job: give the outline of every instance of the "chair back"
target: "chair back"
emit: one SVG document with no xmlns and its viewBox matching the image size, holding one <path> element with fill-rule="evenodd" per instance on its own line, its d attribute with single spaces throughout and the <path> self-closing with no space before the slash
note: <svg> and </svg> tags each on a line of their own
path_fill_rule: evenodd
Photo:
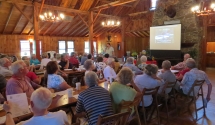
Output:
<svg viewBox="0 0 215 125">
<path fill-rule="evenodd" d="M 103 118 L 100 114 L 96 125 L 126 125 L 126 123 L 129 117 L 130 113 L 130 111 L 125 112 L 121 113 L 120 113 L 104 117 Z"/>
<path fill-rule="evenodd" d="M 204 85 L 205 80 L 195 80 L 194 83 L 190 89 L 187 95 L 190 96 L 197 96 L 198 92 L 199 92 L 200 88 L 202 88 L 203 83 Z"/>
<path fill-rule="evenodd" d="M 158 87 L 147 89 L 148 88 L 144 88 L 142 92 L 143 96 L 146 95 L 157 95 L 157 93 L 159 89 L 160 86 L 156 86 Z"/>
<path fill-rule="evenodd" d="M 121 112 L 123 110 L 128 110 L 133 107 L 136 106 L 136 107 L 139 106 L 140 103 L 142 99 L 142 94 L 139 94 L 138 97 L 137 95 L 133 101 L 128 101 L 122 100 L 120 104 L 119 105 L 119 112 Z"/>
<path fill-rule="evenodd" d="M 177 80 L 173 82 L 166 82 L 163 88 L 161 93 L 164 94 L 165 94 L 166 90 L 169 89 L 174 89 L 175 85 L 177 81 Z"/>
</svg>

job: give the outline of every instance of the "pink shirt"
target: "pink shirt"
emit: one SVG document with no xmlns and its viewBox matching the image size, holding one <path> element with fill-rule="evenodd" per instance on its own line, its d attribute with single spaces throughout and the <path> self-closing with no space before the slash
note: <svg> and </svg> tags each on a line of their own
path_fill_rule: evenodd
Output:
<svg viewBox="0 0 215 125">
<path fill-rule="evenodd" d="M 26 76 L 24 80 L 22 80 L 17 78 L 13 76 L 13 77 L 10 78 L 7 83 L 6 88 L 6 95 L 9 95 L 22 93 L 26 93 L 27 97 L 30 98 L 32 93 L 33 93 L 34 89 L 36 89 L 40 87 L 41 86 L 33 82 L 27 77 Z"/>
<path fill-rule="evenodd" d="M 30 71 L 25 75 L 29 78 L 30 78 L 31 81 L 35 80 L 36 78 L 37 80 L 37 77 L 35 73 L 34 72 L 30 72 Z"/>
</svg>

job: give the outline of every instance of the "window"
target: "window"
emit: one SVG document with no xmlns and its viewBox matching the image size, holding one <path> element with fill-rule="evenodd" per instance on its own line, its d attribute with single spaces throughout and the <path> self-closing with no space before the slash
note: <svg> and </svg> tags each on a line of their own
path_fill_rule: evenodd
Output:
<svg viewBox="0 0 215 125">
<path fill-rule="evenodd" d="M 31 53 L 30 48 L 30 44 L 29 40 L 21 40 L 20 43 L 21 53 L 21 57 L 26 56 L 30 56 L 30 51 Z"/>
<path fill-rule="evenodd" d="M 85 53 L 89 53 L 89 41 L 86 41 L 85 43 L 85 47 L 84 51 Z"/>
<path fill-rule="evenodd" d="M 68 41 L 67 44 L 67 53 L 75 52 L 74 51 L 74 42 L 72 41 Z"/>
<path fill-rule="evenodd" d="M 97 44 L 94 40 L 93 44 L 94 48 L 94 53 L 98 52 L 97 51 L 96 44 Z"/>
<path fill-rule="evenodd" d="M 66 52 L 66 46 L 65 41 L 59 41 L 59 54 L 67 53 Z"/>
<path fill-rule="evenodd" d="M 36 41 L 34 41 L 33 44 L 33 50 L 32 54 L 36 54 Z M 40 51 L 40 55 L 42 55 L 42 46 L 41 41 L 39 41 Z"/>
<path fill-rule="evenodd" d="M 156 8 L 157 0 L 151 0 L 151 5 L 150 10 L 155 10 Z"/>
</svg>

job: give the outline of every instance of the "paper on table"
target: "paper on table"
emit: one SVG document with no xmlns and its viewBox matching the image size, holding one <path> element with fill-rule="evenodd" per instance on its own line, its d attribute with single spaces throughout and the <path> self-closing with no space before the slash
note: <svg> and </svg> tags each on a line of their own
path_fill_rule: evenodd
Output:
<svg viewBox="0 0 215 125">
<path fill-rule="evenodd" d="M 60 95 L 64 95 L 68 94 L 68 91 L 66 90 L 63 91 L 55 92 L 55 94 Z M 74 92 L 74 91 L 73 90 L 73 92 Z"/>
<path fill-rule="evenodd" d="M 72 96 L 77 99 L 78 99 L 79 94 L 75 95 Z"/>
<path fill-rule="evenodd" d="M 19 94 L 7 95 L 7 100 L 12 104 L 11 107 L 11 112 L 13 117 L 16 117 L 24 115 L 30 113 L 30 111 L 28 107 L 28 103 L 26 93 L 21 93 Z"/>
<path fill-rule="evenodd" d="M 6 120 L 6 116 L 2 116 L 1 118 L 0 116 L 0 124 L 4 124 Z"/>
</svg>

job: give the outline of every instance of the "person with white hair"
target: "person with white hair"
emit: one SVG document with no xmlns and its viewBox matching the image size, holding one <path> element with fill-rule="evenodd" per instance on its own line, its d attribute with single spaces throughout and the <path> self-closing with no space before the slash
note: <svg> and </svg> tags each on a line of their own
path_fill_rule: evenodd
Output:
<svg viewBox="0 0 215 125">
<path fill-rule="evenodd" d="M 61 56 L 61 60 L 58 64 L 61 66 L 60 70 L 68 69 L 72 69 L 73 67 L 73 66 L 69 61 L 69 55 L 67 53 L 63 53 Z"/>
<path fill-rule="evenodd" d="M 89 54 L 86 53 L 85 52 L 81 58 L 81 65 L 84 65 L 84 62 L 88 59 L 87 56 Z"/>
<path fill-rule="evenodd" d="M 82 118 L 86 117 L 87 119 L 88 125 L 96 125 L 98 118 L 99 115 L 106 116 L 112 115 L 114 113 L 113 111 L 110 94 L 109 93 L 107 90 L 102 87 L 98 86 L 98 77 L 96 73 L 92 71 L 89 71 L 84 77 L 86 85 L 88 86 L 88 88 L 79 94 L 77 103 L 76 108 L 76 115 L 78 118 Z"/>
<path fill-rule="evenodd" d="M 198 70 L 198 68 L 196 68 L 196 63 L 194 59 L 190 58 L 186 60 L 186 65 L 189 69 L 190 67 L 190 71 L 185 74 L 181 82 L 182 83 L 178 82 L 176 85 L 176 89 L 179 90 L 181 87 L 182 92 L 187 95 L 193 84 L 194 84 L 195 80 L 205 80 L 205 81 L 208 86 L 208 92 L 206 98 L 207 102 L 210 101 L 210 97 L 212 89 L 212 85 L 207 75 L 204 71 Z M 196 87 L 195 90 L 196 93 L 193 94 L 197 95 L 198 93 L 199 87 Z"/>
<path fill-rule="evenodd" d="M 13 72 L 11 71 L 9 67 L 11 66 L 11 62 L 7 59 L 9 58 L 1 58 L 0 61 L 0 74 L 4 76 L 4 77 L 8 76 L 12 76 Z"/>
<path fill-rule="evenodd" d="M 146 65 L 147 57 L 143 55 L 143 57 L 142 55 L 140 59 L 141 63 L 141 64 L 138 65 L 138 68 L 142 69 L 140 70 L 144 70 L 144 69 L 147 64 Z"/>
<path fill-rule="evenodd" d="M 189 57 L 190 59 L 190 54 L 186 53 L 185 55 L 184 53 L 184 61 L 179 63 L 176 65 L 171 67 L 172 70 L 182 70 L 186 68 L 186 61 Z"/>
<path fill-rule="evenodd" d="M 33 113 L 33 117 L 28 120 L 24 121 L 22 121 L 16 125 L 69 125 L 68 118 L 65 112 L 61 110 L 56 112 L 49 112 L 48 109 L 52 102 L 52 93 L 46 88 L 41 87 L 33 92 L 30 99 L 30 104 L 31 110 Z M 5 102 L 3 106 L 4 111 L 5 109 L 6 115 L 6 125 L 15 125 L 12 115 L 11 110 L 12 106 L 10 102 Z"/>
<path fill-rule="evenodd" d="M 107 62 L 107 66 L 104 68 L 103 75 L 104 73 L 104 78 L 107 80 L 111 79 L 115 79 L 117 76 L 115 71 L 114 70 L 114 62 L 115 62 L 114 58 L 108 58 Z"/>
<path fill-rule="evenodd" d="M 42 87 L 41 86 L 35 83 L 29 79 L 26 75 L 29 71 L 28 68 L 24 62 L 25 61 L 19 60 L 15 62 L 14 62 L 11 67 L 12 73 L 13 71 L 13 75 L 8 81 L 6 87 L 6 95 L 9 95 L 21 93 L 26 93 L 27 97 L 30 97 L 34 90 L 35 89 L 40 88 L 38 87 Z"/>
<path fill-rule="evenodd" d="M 48 58 L 48 53 L 43 53 L 42 55 L 41 66 L 40 64 L 40 69 L 44 69 L 44 66 L 45 68 L 48 63 L 49 62 L 52 60 Z"/>
<path fill-rule="evenodd" d="M 127 67 L 131 69 L 132 71 L 132 73 L 133 71 L 135 75 L 144 73 L 138 68 L 134 65 L 134 58 L 132 57 L 128 57 L 125 64 L 124 63 L 123 67 Z"/>
</svg>

